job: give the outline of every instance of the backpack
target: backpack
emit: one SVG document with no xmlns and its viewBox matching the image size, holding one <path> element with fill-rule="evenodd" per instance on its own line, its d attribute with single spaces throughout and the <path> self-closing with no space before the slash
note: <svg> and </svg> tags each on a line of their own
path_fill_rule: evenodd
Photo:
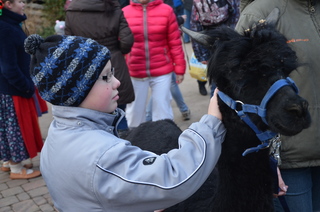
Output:
<svg viewBox="0 0 320 212">
<path fill-rule="evenodd" d="M 204 26 L 216 25 L 225 22 L 229 17 L 229 12 L 232 11 L 232 7 L 228 0 L 193 0 L 193 3 L 196 10 L 196 20 L 197 20 Z"/>
</svg>

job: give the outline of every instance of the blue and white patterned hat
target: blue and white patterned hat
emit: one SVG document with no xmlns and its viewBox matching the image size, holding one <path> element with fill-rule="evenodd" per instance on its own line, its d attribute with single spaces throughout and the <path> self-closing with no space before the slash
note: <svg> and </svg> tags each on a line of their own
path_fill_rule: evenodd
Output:
<svg viewBox="0 0 320 212">
<path fill-rule="evenodd" d="M 54 35 L 49 37 L 44 40 L 41 36 L 35 34 L 29 36 L 25 41 L 25 51 L 32 55 L 30 70 L 33 80 L 38 89 L 40 94 L 43 99 L 55 105 L 70 106 L 77 106 L 85 99 L 107 63 L 111 57 L 110 52 L 107 48 L 99 44 L 94 40 L 77 36 L 68 36 Z"/>
</svg>

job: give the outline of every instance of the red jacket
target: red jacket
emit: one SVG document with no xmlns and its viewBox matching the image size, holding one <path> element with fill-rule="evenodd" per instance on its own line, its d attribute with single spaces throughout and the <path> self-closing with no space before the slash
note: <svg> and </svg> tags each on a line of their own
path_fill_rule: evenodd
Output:
<svg viewBox="0 0 320 212">
<path fill-rule="evenodd" d="M 131 1 L 130 5 L 123 8 L 124 15 L 134 36 L 134 44 L 132 48 L 131 53 L 126 56 L 127 64 L 129 68 L 130 76 L 138 78 L 143 78 L 151 76 L 159 76 L 167 74 L 173 71 L 178 75 L 182 75 L 185 73 L 186 65 L 181 39 L 181 35 L 176 18 L 172 8 L 168 5 L 164 4 L 162 0 L 154 0 L 145 5 Z"/>
</svg>

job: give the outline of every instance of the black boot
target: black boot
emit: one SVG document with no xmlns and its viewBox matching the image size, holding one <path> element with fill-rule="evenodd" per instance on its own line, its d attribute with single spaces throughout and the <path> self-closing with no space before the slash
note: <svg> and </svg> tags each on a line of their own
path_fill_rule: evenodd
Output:
<svg viewBox="0 0 320 212">
<path fill-rule="evenodd" d="M 207 91 L 205 86 L 207 82 L 208 81 L 201 81 L 197 80 L 199 87 L 199 91 L 201 95 L 206 96 L 207 95 Z"/>
</svg>

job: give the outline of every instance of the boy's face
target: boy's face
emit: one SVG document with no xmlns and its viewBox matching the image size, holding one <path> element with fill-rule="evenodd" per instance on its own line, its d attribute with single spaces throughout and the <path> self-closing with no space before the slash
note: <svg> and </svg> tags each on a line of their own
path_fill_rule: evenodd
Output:
<svg viewBox="0 0 320 212">
<path fill-rule="evenodd" d="M 5 1 L 4 4 L 5 8 L 11 11 L 21 15 L 24 15 L 24 8 L 25 4 L 24 1 L 20 0 L 14 0 L 11 4 L 11 1 Z"/>
<path fill-rule="evenodd" d="M 86 108 L 99 111 L 101 112 L 110 113 L 114 112 L 117 107 L 118 106 L 117 101 L 119 98 L 118 93 L 119 93 L 117 89 L 120 85 L 120 84 L 119 80 L 114 77 L 112 73 L 111 75 L 112 69 L 110 59 L 109 61 L 106 65 L 101 73 L 99 78 L 95 83 L 94 85 L 85 99 L 80 105 L 80 107 Z"/>
</svg>

